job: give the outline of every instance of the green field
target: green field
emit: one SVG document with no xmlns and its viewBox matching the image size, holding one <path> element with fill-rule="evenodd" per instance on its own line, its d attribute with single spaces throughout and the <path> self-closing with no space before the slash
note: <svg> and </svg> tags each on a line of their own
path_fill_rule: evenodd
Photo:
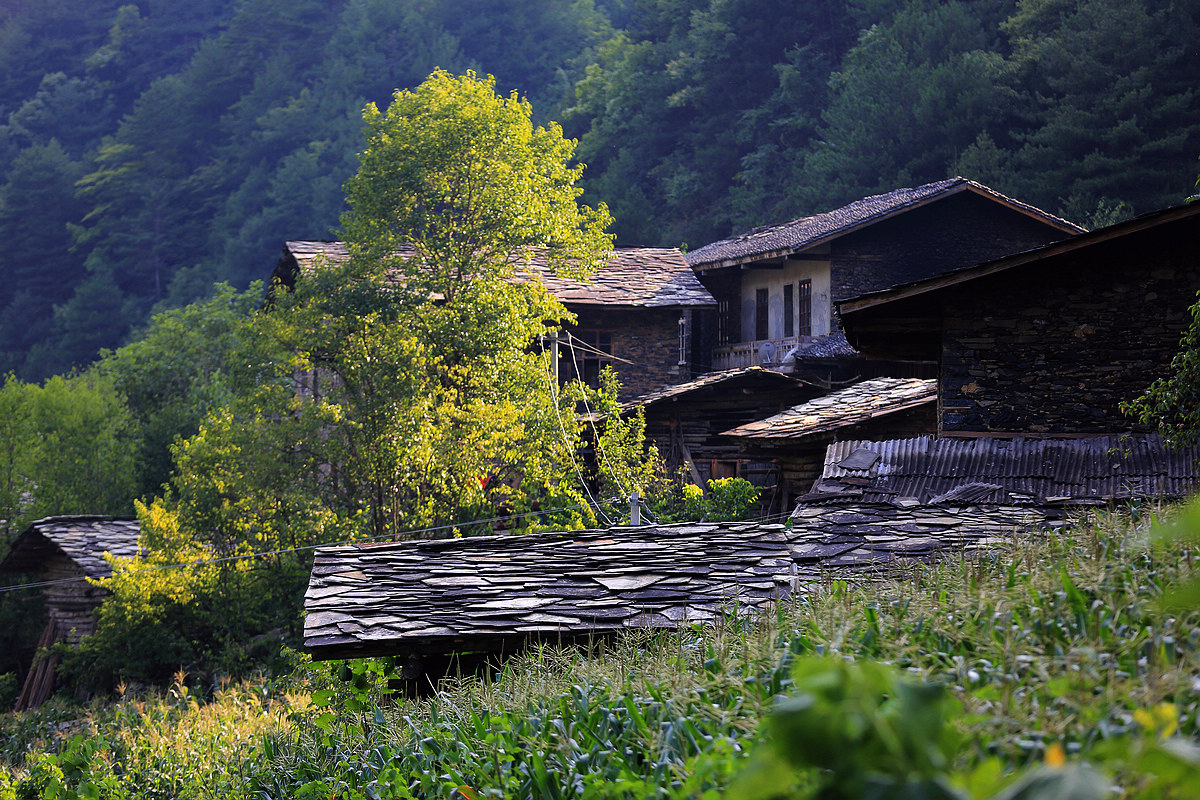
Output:
<svg viewBox="0 0 1200 800">
<path fill-rule="evenodd" d="M 1200 702 L 1200 618 L 1190 594 L 1200 513 L 1134 509 L 1079 522 L 1070 533 L 1026 536 L 991 551 L 860 586 L 829 579 L 805 598 L 768 616 L 740 619 L 734 609 L 721 625 L 629 636 L 592 653 L 543 647 L 513 659 L 486 680 L 459 678 L 425 701 L 391 700 L 380 693 L 382 662 L 358 662 L 333 669 L 293 655 L 294 673 L 233 685 L 188 687 L 186 676 L 164 695 L 134 692 L 80 706 L 59 698 L 36 712 L 0 716 L 0 797 L 276 798 L 473 797 L 553 798 L 646 797 L 992 797 L 1019 779 L 1005 797 L 1090 797 L 1110 786 L 1112 797 L 1200 797 L 1196 740 Z"/>
</svg>

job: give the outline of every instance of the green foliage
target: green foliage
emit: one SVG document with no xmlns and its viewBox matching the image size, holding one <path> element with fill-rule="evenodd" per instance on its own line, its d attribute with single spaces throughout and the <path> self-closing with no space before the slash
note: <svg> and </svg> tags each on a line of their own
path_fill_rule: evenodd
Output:
<svg viewBox="0 0 1200 800">
<path fill-rule="evenodd" d="M 753 618 L 735 616 L 674 632 L 630 633 L 593 652 L 538 647 L 506 661 L 488 680 L 448 679 L 429 700 L 389 702 L 383 693 L 386 661 L 356 661 L 333 668 L 349 681 L 302 662 L 292 680 L 266 679 L 194 692 L 179 679 L 165 696 L 127 696 L 80 711 L 55 701 L 34 713 L 0 715 L 0 793 L 31 783 L 29 769 L 42 753 L 61 754 L 75 734 L 90 741 L 89 781 L 115 775 L 119 790 L 140 797 L 357 797 L 514 796 L 534 798 L 943 797 L 1002 800 L 1093 797 L 1179 799 L 1195 796 L 1200 764 L 1192 744 L 1198 732 L 1196 609 L 1164 608 L 1162 596 L 1195 575 L 1194 543 L 1171 535 L 1149 541 L 1158 513 L 1144 508 L 1129 515 L 1105 515 L 1070 532 L 1023 538 L 971 556 L 924 567 L 899 579 L 880 575 L 866 585 L 826 580 L 775 613 Z"/>
<path fill-rule="evenodd" d="M 630 499 L 635 491 L 642 499 L 651 499 L 658 487 L 663 468 L 656 446 L 646 441 L 644 408 L 638 407 L 630 413 L 624 413 L 619 401 L 620 383 L 615 371 L 606 365 L 599 375 L 599 387 L 593 390 L 579 382 L 569 392 L 582 398 L 593 417 L 600 419 L 591 427 L 594 438 L 594 476 L 599 498 L 607 516 L 616 519 L 628 519 Z"/>
<path fill-rule="evenodd" d="M 660 483 L 653 498 L 655 511 L 663 521 L 738 521 L 746 519 L 755 508 L 760 496 L 760 490 L 744 479 L 738 478 L 710 479 L 707 493 L 700 487 L 686 481 L 686 472 L 681 471 L 678 481 Z"/>
<path fill-rule="evenodd" d="M 33 519 L 56 514 L 129 514 L 136 466 L 137 430 L 111 380 L 99 375 L 90 374 L 67 378 L 54 376 L 41 386 L 24 383 L 9 375 L 0 391 L 0 513 L 5 545 Z"/>
<path fill-rule="evenodd" d="M 946 723 L 957 714 L 944 686 L 901 679 L 894 669 L 872 661 L 858 664 L 811 657 L 796 663 L 792 693 L 778 703 L 767 722 L 772 746 L 741 775 L 730 791 L 748 800 L 807 797 L 831 800 L 926 798 L 930 800 L 967 800 L 968 795 L 951 784 L 950 767 L 961 745 L 960 734 Z M 995 795 L 993 800 L 1099 800 L 1109 794 L 1106 782 L 1091 768 L 1058 764 L 1026 774 Z M 985 772 L 981 770 L 969 776 L 975 790 L 983 788 Z"/>
<path fill-rule="evenodd" d="M 708 481 L 708 486 L 706 519 L 710 521 L 735 521 L 744 519 L 759 500 L 760 491 L 746 480 L 739 478 L 722 478 Z"/>
<path fill-rule="evenodd" d="M 334 409 L 341 419 L 329 437 L 330 459 L 349 498 L 362 504 L 373 535 L 397 534 L 405 528 L 502 515 L 536 495 L 559 494 L 576 446 L 560 419 L 570 413 L 549 383 L 543 358 L 528 348 L 551 324 L 569 315 L 538 281 L 522 277 L 521 266 L 534 255 L 552 268 L 585 275 L 608 252 L 607 212 L 578 205 L 574 183 L 582 168 L 569 166 L 572 148 L 557 126 L 533 127 L 528 102 L 495 94 L 493 80 L 436 72 L 414 92 L 398 91 L 386 113 L 371 105 L 366 112 L 368 142 L 359 171 L 347 186 L 350 209 L 342 219 L 351 256 L 346 264 L 325 264 L 301 279 L 270 316 L 273 334 L 299 355 L 299 368 L 314 371 L 321 384 L 313 399 Z"/>
<path fill-rule="evenodd" d="M 1195 443 L 1200 435 L 1200 300 L 1189 308 L 1192 319 L 1180 342 L 1180 349 L 1172 359 L 1166 376 L 1156 380 L 1136 399 L 1121 404 L 1121 410 L 1141 423 L 1158 430 L 1173 446 L 1182 447 Z"/>
<path fill-rule="evenodd" d="M 145 498 L 167 483 L 171 470 L 171 445 L 194 435 L 205 417 L 232 399 L 232 381 L 239 377 L 237 354 L 246 325 L 261 302 L 261 286 L 256 284 L 243 294 L 227 286 L 218 286 L 209 300 L 156 315 L 143 335 L 136 341 L 117 350 L 104 353 L 98 371 L 111 377 L 115 389 L 122 394 L 140 432 L 140 479 L 137 495 Z"/>
</svg>

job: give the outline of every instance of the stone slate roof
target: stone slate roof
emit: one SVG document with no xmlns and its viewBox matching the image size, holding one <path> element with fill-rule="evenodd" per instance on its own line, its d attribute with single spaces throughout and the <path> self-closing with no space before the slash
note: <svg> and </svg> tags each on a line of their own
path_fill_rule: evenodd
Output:
<svg viewBox="0 0 1200 800">
<path fill-rule="evenodd" d="M 927 404 L 937 403 L 936 381 L 932 379 L 882 377 L 868 380 L 814 399 L 773 416 L 726 431 L 723 435 L 755 440 L 801 439 L 808 436 L 858 424 Z"/>
<path fill-rule="evenodd" d="M 831 359 L 862 359 L 861 353 L 852 347 L 847 340 L 844 332 L 839 330 L 822 336 L 815 337 L 805 343 L 798 345 L 787 353 L 784 360 L 791 360 L 795 362 L 819 361 Z"/>
<path fill-rule="evenodd" d="M 667 401 L 674 400 L 689 394 L 718 387 L 727 388 L 724 384 L 753 383 L 769 383 L 781 385 L 792 384 L 798 386 L 806 383 L 777 371 L 765 369 L 759 366 L 746 367 L 707 373 L 687 382 L 665 386 L 637 397 L 623 404 L 622 408 L 634 408 L 638 406 L 648 406 Z"/>
<path fill-rule="evenodd" d="M 1135 498 L 1176 499 L 1189 495 L 1196 489 L 1200 447 L 1172 450 L 1156 435 L 1140 436 L 1104 436 L 1074 439 L 980 438 L 944 438 L 922 437 L 878 442 L 854 441 L 835 442 L 828 447 L 822 476 L 801 503 L 843 502 L 895 504 L 908 507 L 920 505 L 962 505 L 1089 506 Z"/>
<path fill-rule="evenodd" d="M 946 547 L 989 543 L 994 527 L 948 524 L 942 515 L 924 513 L 897 531 L 872 523 L 871 509 L 799 512 L 792 527 L 750 523 L 698 523 L 591 531 L 502 536 L 318 549 L 305 601 L 305 648 L 318 658 L 484 651 L 499 652 L 528 638 L 570 641 L 631 628 L 674 628 L 681 624 L 710 621 L 722 614 L 750 611 L 801 592 L 830 574 L 870 576 L 905 560 L 930 558 Z M 1041 519 L 1022 511 L 1019 523 Z"/>
<path fill-rule="evenodd" d="M 614 250 L 607 264 L 599 269 L 587 283 L 556 275 L 544 262 L 535 250 L 529 263 L 529 274 L 536 274 L 552 294 L 562 303 L 573 306 L 688 307 L 716 306 L 716 301 L 700 283 L 677 248 L 619 248 Z M 334 261 L 346 259 L 346 246 L 339 242 L 290 241 L 285 244 L 285 258 L 289 255 L 294 258 L 302 272 L 311 270 L 316 257 L 323 256 Z"/>
<path fill-rule="evenodd" d="M 1200 215 L 1200 203 L 1186 203 L 1148 213 L 1064 240 L 1047 244 L 1027 251 L 976 264 L 949 270 L 940 274 L 836 301 L 837 314 L 845 326 L 848 316 L 884 304 L 946 289 L 980 278 L 1033 264 L 1043 268 L 1037 263 L 1065 254 L 1071 253 L 1164 225 L 1168 225 Z"/>
<path fill-rule="evenodd" d="M 862 199 L 838 209 L 777 224 L 755 228 L 745 233 L 709 244 L 688 253 L 686 257 L 688 264 L 700 269 L 729 266 L 754 260 L 790 255 L 827 242 L 865 226 L 962 191 L 973 191 L 1071 233 L 1080 233 L 1082 228 L 1030 205 L 1009 198 L 979 183 L 960 177 L 956 177 L 912 188 L 904 188 Z"/>
<path fill-rule="evenodd" d="M 140 527 L 137 519 L 100 516 L 56 516 L 34 521 L 16 540 L 8 555 L 0 564 L 0 573 L 40 572 L 48 559 L 61 554 L 73 561 L 89 578 L 111 577 L 111 567 L 102 557 L 105 552 L 128 558 L 137 555 Z"/>
</svg>

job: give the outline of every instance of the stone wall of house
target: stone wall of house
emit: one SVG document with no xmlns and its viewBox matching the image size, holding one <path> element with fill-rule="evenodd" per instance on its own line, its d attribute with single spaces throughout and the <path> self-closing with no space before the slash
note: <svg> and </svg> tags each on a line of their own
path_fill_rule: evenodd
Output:
<svg viewBox="0 0 1200 800">
<path fill-rule="evenodd" d="M 679 319 L 688 316 L 681 308 L 608 308 L 592 306 L 583 306 L 570 309 L 577 315 L 578 323 L 572 330 L 602 331 L 611 335 L 613 366 L 622 383 L 620 399 L 624 401 L 663 386 L 680 383 L 691 379 L 689 346 L 684 354 L 685 363 L 680 363 Z M 560 358 L 568 358 L 570 353 L 560 352 Z"/>
<path fill-rule="evenodd" d="M 1200 266 L 1194 254 L 1199 228 L 1195 220 L 1170 231 L 1136 234 L 971 281 L 945 293 L 939 402 L 942 432 L 1002 432 L 1041 434 L 1114 433 L 1136 429 L 1117 405 L 1138 395 L 1166 370 L 1190 318 L 1188 310 L 1200 285 Z"/>
<path fill-rule="evenodd" d="M 972 192 L 963 192 L 839 238 L 832 245 L 832 294 L 835 301 L 929 277 L 951 269 L 967 266 L 1024 251 L 1065 238 L 1069 235 L 1025 214 L 1004 207 Z"/>
</svg>

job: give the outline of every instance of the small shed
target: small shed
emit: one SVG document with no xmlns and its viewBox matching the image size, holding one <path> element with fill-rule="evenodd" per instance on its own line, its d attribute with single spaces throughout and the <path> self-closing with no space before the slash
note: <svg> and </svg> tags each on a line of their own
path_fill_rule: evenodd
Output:
<svg viewBox="0 0 1200 800">
<path fill-rule="evenodd" d="M 796 529 L 818 530 L 831 542 L 862 543 L 848 549 L 841 560 L 860 558 L 871 543 L 903 537 L 901 546 L 915 549 L 958 542 L 974 548 L 1030 531 L 1059 529 L 1070 524 L 1073 512 L 1139 499 L 1179 499 L 1195 491 L 1200 447 L 1172 450 L 1158 436 L 1107 436 L 1070 440 L 1050 440 L 1017 438 L 939 439 L 926 436 L 909 439 L 835 442 L 828 447 L 823 474 L 811 493 L 802 497 L 791 518 Z"/>
<path fill-rule="evenodd" d="M 42 586 L 47 623 L 38 645 L 39 650 L 59 641 L 73 644 L 95 631 L 95 613 L 106 592 L 85 580 L 111 577 L 111 568 L 103 557 L 106 552 L 121 557 L 132 557 L 138 553 L 139 522 L 134 518 L 99 516 L 54 516 L 33 522 L 15 540 L 8 554 L 0 563 L 0 574 L 33 575 Z M 53 658 L 36 660 L 27 675 L 16 708 L 20 710 L 36 707 L 46 700 L 53 691 L 57 661 Z"/>
<path fill-rule="evenodd" d="M 690 464 L 690 478 L 703 488 L 709 479 L 741 477 L 766 491 L 765 502 L 778 508 L 780 498 L 771 495 L 777 484 L 777 469 L 772 461 L 751 457 L 741 451 L 736 443 L 721 436 L 723 431 L 770 415 L 825 392 L 824 387 L 802 382 L 782 373 L 756 366 L 705 374 L 689 382 L 663 387 L 624 404 L 623 411 L 630 412 L 641 406 L 645 413 L 647 437 L 655 443 L 669 470 Z"/>
<path fill-rule="evenodd" d="M 745 454 L 775 461 L 779 466 L 784 487 L 784 500 L 806 494 L 821 475 L 827 446 L 838 439 L 860 439 L 879 436 L 908 436 L 935 432 L 937 427 L 936 404 L 936 380 L 917 378 L 891 378 L 884 377 L 864 381 L 793 407 L 778 414 L 725 431 L 722 435 L 736 442 Z"/>
</svg>

